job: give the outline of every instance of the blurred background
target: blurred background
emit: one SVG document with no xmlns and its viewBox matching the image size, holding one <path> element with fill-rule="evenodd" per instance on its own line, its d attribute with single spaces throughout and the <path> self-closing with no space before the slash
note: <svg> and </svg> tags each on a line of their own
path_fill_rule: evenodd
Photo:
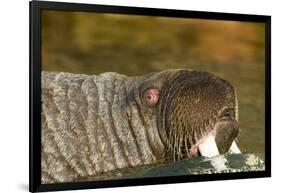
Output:
<svg viewBox="0 0 281 193">
<path fill-rule="evenodd" d="M 196 19 L 190 19 L 126 15 L 55 11 L 43 10 L 42 15 L 42 71 L 58 71 L 89 74 L 97 74 L 108 71 L 112 71 L 131 76 L 142 75 L 154 71 L 160 71 L 170 68 L 185 68 L 210 72 L 230 82 L 236 88 L 239 102 L 239 115 L 241 131 L 238 138 L 238 145 L 243 152 L 259 154 L 264 157 L 264 135 L 265 129 L 264 124 L 264 90 L 265 82 L 264 78 L 265 38 L 265 27 L 263 23 L 243 22 Z"/>
</svg>

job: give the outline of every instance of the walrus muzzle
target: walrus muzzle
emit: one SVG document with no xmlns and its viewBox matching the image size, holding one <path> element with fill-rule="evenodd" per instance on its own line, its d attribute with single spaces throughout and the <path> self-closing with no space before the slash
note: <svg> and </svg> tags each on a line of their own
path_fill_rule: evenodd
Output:
<svg viewBox="0 0 281 193">
<path fill-rule="evenodd" d="M 86 75 L 66 73 L 42 72 L 42 159 L 41 163 L 42 173 L 42 183 L 63 182 L 72 181 L 91 176 L 99 176 L 106 173 L 126 168 L 130 168 L 167 161 L 173 161 L 187 157 L 200 156 L 211 156 L 228 152 L 236 153 L 240 152 L 234 141 L 239 131 L 238 120 L 238 107 L 236 94 L 234 88 L 226 81 L 208 73 L 181 69 L 177 70 L 168 70 L 137 77 L 130 77 L 110 72 L 97 75 Z"/>
<path fill-rule="evenodd" d="M 200 145 L 204 143 L 208 138 L 213 136 L 220 154 L 228 152 L 239 131 L 236 94 L 232 86 L 226 81 L 215 77 L 207 73 L 191 71 L 180 71 L 175 74 L 173 78 L 166 82 L 165 87 L 162 89 L 159 108 L 159 127 L 164 129 L 168 140 L 168 150 L 175 160 L 185 157 L 197 156 L 204 153 L 200 149 Z"/>
</svg>

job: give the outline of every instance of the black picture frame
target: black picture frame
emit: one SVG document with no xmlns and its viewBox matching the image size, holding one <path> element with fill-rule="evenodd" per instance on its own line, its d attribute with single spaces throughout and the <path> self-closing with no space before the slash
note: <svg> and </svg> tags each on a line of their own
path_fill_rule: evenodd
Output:
<svg viewBox="0 0 281 193">
<path fill-rule="evenodd" d="M 29 166 L 29 192 L 68 190 L 96 188 L 115 187 L 158 184 L 207 181 L 252 178 L 271 177 L 271 17 L 266 15 L 251 15 L 245 14 L 223 13 L 178 10 L 147 8 L 116 6 L 100 5 L 73 3 L 38 1 L 29 1 L 30 19 L 30 78 L 30 116 L 30 121 Z M 145 178 L 112 180 L 89 182 L 79 182 L 51 184 L 41 184 L 41 96 L 41 10 L 53 10 L 76 11 L 88 12 L 111 13 L 142 15 L 171 17 L 190 18 L 196 18 L 222 20 L 244 21 L 259 22 L 265 23 L 265 94 L 265 126 L 266 130 L 265 135 L 265 171 L 245 172 L 202 175 L 182 176 Z"/>
</svg>

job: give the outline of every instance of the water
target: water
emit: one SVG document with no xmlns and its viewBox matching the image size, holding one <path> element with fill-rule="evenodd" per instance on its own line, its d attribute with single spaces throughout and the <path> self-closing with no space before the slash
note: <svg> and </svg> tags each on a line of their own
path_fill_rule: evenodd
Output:
<svg viewBox="0 0 281 193">
<path fill-rule="evenodd" d="M 200 157 L 178 161 L 175 163 L 165 164 L 146 169 L 139 171 L 135 174 L 128 175 L 127 177 L 133 177 L 131 178 L 142 177 L 148 177 L 155 176 L 153 177 L 170 176 L 191 175 L 202 174 L 225 173 L 245 172 L 256 171 L 264 171 L 265 169 L 264 162 L 257 155 L 251 154 L 229 154 L 227 155 L 221 155 L 211 158 Z M 214 160 L 217 162 L 225 163 L 225 169 L 221 170 L 217 169 L 212 162 Z"/>
<path fill-rule="evenodd" d="M 111 172 L 98 176 L 83 178 L 78 179 L 77 181 L 92 181 L 97 180 L 120 179 L 141 178 L 152 177 L 175 176 L 191 175 L 206 174 L 229 173 L 245 172 L 258 171 L 264 171 L 265 169 L 264 161 L 257 155 L 253 154 L 228 154 L 224 155 L 220 155 L 212 158 L 198 157 L 190 159 L 185 159 L 178 161 L 174 163 L 166 163 L 141 167 L 139 168 L 132 168 Z M 219 164 L 224 163 L 225 167 L 223 170 L 218 169 L 217 166 L 215 167 L 214 161 Z"/>
</svg>

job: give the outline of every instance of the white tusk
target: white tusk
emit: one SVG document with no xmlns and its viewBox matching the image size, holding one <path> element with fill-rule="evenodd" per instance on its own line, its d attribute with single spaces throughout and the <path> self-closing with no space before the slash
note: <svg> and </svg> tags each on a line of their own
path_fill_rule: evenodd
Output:
<svg viewBox="0 0 281 193">
<path fill-rule="evenodd" d="M 241 152 L 237 145 L 235 141 L 234 140 L 229 150 L 229 153 L 233 154 L 237 154 L 241 153 Z"/>
<path fill-rule="evenodd" d="M 208 157 L 212 157 L 220 154 L 219 153 L 215 140 L 215 139 L 213 135 L 211 135 L 207 137 L 207 139 L 202 142 L 198 147 L 199 151 L 202 157 L 203 156 Z"/>
<path fill-rule="evenodd" d="M 211 165 L 218 171 L 221 171 L 227 169 L 226 165 L 224 164 L 228 161 L 224 158 L 220 157 L 214 157 L 215 156 L 219 155 L 219 151 L 216 144 L 215 139 L 213 135 L 210 135 L 207 139 L 202 142 L 198 147 L 199 151 L 201 155 L 202 156 L 209 157 L 213 157 L 211 160 L 210 161 Z"/>
</svg>

